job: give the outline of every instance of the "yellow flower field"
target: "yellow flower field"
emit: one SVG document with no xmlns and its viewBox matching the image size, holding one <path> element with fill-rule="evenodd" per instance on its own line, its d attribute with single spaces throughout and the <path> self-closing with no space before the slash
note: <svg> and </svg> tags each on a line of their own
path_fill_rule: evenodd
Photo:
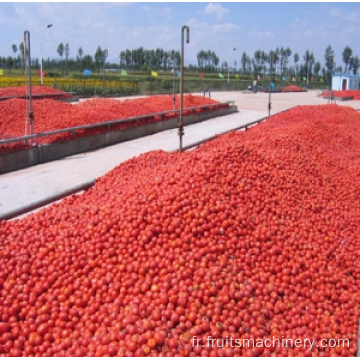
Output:
<svg viewBox="0 0 360 360">
<path fill-rule="evenodd" d="M 99 79 L 78 79 L 56 78 L 43 78 L 43 85 L 66 91 L 71 91 L 76 90 L 82 93 L 87 91 L 85 90 L 93 91 L 97 89 L 98 90 L 94 92 L 102 91 L 103 85 L 103 81 Z M 135 81 L 113 80 L 105 80 L 105 88 L 114 90 L 115 89 L 126 89 L 126 92 L 137 92 L 138 87 L 138 83 Z M 24 76 L 0 76 L 0 86 L 1 88 L 21 86 L 28 85 L 28 77 Z M 41 84 L 40 77 L 38 76 L 32 76 L 31 82 L 33 86 L 37 86 Z"/>
</svg>

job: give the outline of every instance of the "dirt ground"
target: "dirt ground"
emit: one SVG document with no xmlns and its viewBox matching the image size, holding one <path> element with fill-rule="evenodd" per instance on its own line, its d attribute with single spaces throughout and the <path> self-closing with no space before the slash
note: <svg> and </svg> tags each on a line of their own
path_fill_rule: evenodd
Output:
<svg viewBox="0 0 360 360">
<path fill-rule="evenodd" d="M 329 99 L 318 96 L 322 92 L 318 90 L 310 90 L 305 92 L 273 93 L 271 93 L 271 113 L 275 113 L 289 109 L 295 106 L 304 105 L 323 105 L 329 103 Z M 247 91 L 225 91 L 221 92 L 211 92 L 211 98 L 221 102 L 234 101 L 237 106 L 239 111 L 250 110 L 264 111 L 268 112 L 269 94 L 260 92 L 254 93 Z M 360 100 L 348 100 L 344 101 L 338 100 L 332 101 L 338 105 L 348 106 L 360 111 Z M 139 97 L 147 97 L 144 95 L 136 96 L 116 98 L 118 101 Z M 203 93 L 193 93 L 193 95 L 198 95 L 203 96 Z M 207 92 L 205 96 L 209 96 Z"/>
<path fill-rule="evenodd" d="M 306 92 L 278 93 L 271 93 L 271 106 L 272 112 L 278 112 L 300 105 L 319 105 L 328 104 L 329 100 L 318 96 L 321 91 L 311 90 Z M 233 100 L 237 106 L 239 111 L 246 110 L 259 110 L 268 111 L 269 93 L 260 93 L 242 92 L 238 91 L 236 92 L 232 91 L 230 92 L 215 92 L 211 93 L 211 98 L 215 99 L 222 102 L 230 100 Z M 346 106 L 350 106 L 357 110 L 360 110 L 360 100 L 345 100 L 347 101 L 335 100 L 336 104 Z"/>
</svg>

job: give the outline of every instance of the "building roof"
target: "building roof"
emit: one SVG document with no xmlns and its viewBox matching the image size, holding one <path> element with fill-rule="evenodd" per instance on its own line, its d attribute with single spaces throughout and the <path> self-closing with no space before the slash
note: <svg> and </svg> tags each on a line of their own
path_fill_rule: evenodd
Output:
<svg viewBox="0 0 360 360">
<path fill-rule="evenodd" d="M 337 73 L 339 74 L 334 74 L 333 77 L 337 76 L 348 77 L 359 78 L 359 75 L 348 74 L 342 73 Z"/>
</svg>

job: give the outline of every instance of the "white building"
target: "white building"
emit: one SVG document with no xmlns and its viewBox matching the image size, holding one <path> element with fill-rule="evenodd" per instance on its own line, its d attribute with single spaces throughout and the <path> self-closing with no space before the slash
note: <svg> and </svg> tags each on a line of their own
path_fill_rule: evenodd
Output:
<svg viewBox="0 0 360 360">
<path fill-rule="evenodd" d="M 359 75 L 341 74 L 334 74 L 332 77 L 332 84 L 331 89 L 334 91 L 355 90 L 359 90 Z"/>
</svg>

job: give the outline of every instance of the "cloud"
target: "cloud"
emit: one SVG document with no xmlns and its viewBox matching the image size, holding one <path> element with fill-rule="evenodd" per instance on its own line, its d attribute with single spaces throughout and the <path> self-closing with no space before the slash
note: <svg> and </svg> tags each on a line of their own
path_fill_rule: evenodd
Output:
<svg viewBox="0 0 360 360">
<path fill-rule="evenodd" d="M 230 23 L 225 23 L 227 24 L 215 24 L 212 28 L 215 33 L 221 33 L 237 31 L 241 28 L 240 27 L 234 24 Z"/>
<path fill-rule="evenodd" d="M 158 7 L 160 6 L 156 6 L 142 5 L 142 10 L 146 12 L 148 17 L 150 17 L 155 22 L 157 22 L 159 17 L 165 22 L 169 22 L 173 20 L 173 10 L 168 6 Z"/>
<path fill-rule="evenodd" d="M 205 14 L 210 15 L 215 15 L 218 21 L 223 19 L 225 15 L 230 11 L 219 4 L 209 3 L 206 7 L 204 11 Z"/>
<path fill-rule="evenodd" d="M 257 28 L 253 28 L 248 34 L 251 36 L 258 38 L 265 38 L 267 39 L 274 38 L 274 34 L 270 31 L 262 31 Z"/>
<path fill-rule="evenodd" d="M 191 29 L 191 32 L 194 28 L 194 31 L 200 31 L 198 32 L 205 31 L 209 31 L 210 27 L 210 26 L 207 22 L 198 20 L 199 19 L 192 18 L 187 21 L 189 22 L 187 22 Z"/>
<path fill-rule="evenodd" d="M 326 11 L 329 15 L 331 17 L 337 20 L 348 22 L 359 22 L 360 20 L 360 11 L 357 11 L 353 9 L 350 11 L 344 12 L 341 8 L 334 6 L 329 6 Z"/>
</svg>

